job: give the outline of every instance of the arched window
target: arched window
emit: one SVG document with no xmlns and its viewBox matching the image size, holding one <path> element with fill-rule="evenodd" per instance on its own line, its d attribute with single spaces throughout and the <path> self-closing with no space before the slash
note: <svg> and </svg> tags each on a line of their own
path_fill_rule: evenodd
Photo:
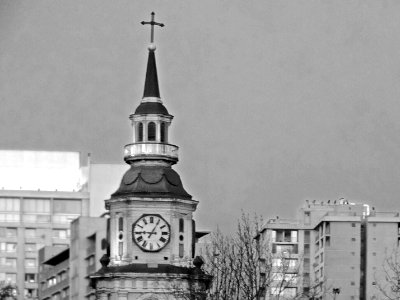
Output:
<svg viewBox="0 0 400 300">
<path fill-rule="evenodd" d="M 179 219 L 179 232 L 184 232 L 184 220 L 183 219 Z"/>
<path fill-rule="evenodd" d="M 140 122 L 138 125 L 138 142 L 142 142 L 143 140 L 143 123 Z"/>
<path fill-rule="evenodd" d="M 148 125 L 148 141 L 155 141 L 156 139 L 156 126 L 154 122 L 150 122 Z"/>
<path fill-rule="evenodd" d="M 162 122 L 161 125 L 160 132 L 161 138 L 161 142 L 166 142 L 166 137 L 165 133 L 166 133 L 165 131 L 166 127 L 164 122 Z"/>
</svg>

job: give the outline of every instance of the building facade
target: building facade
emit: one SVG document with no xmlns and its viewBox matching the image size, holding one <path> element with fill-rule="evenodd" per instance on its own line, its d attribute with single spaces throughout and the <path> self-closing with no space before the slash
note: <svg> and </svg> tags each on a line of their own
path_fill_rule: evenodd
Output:
<svg viewBox="0 0 400 300">
<path fill-rule="evenodd" d="M 126 165 L 118 164 L 97 164 L 91 163 L 89 155 L 86 165 L 82 163 L 83 159 L 79 152 L 46 151 L 0 150 L 0 281 L 15 284 L 18 288 L 18 299 L 38 299 L 38 250 L 45 246 L 56 246 L 69 247 L 71 230 L 69 224 L 79 216 L 89 216 L 98 217 L 104 210 L 104 205 L 90 205 L 107 195 L 119 185 L 119 179 L 107 178 L 113 174 L 119 174 L 127 169 Z"/>
<path fill-rule="evenodd" d="M 3 218 L 0 222 L 0 281 L 6 281 L 15 284 L 18 288 L 18 299 L 37 299 L 38 279 L 38 250 L 44 246 L 57 246 L 67 248 L 69 244 L 70 232 L 70 222 L 77 217 L 88 213 L 87 205 L 89 200 L 88 193 L 82 192 L 8 191 L 1 190 L 0 195 L 0 210 Z"/>
<path fill-rule="evenodd" d="M 71 241 L 70 248 L 55 252 L 53 247 L 45 247 L 40 250 L 39 257 L 41 258 L 39 270 L 39 279 L 40 283 L 39 294 L 39 300 L 72 300 L 95 299 L 94 291 L 90 283 L 89 275 L 93 273 L 101 267 L 100 262 L 100 258 L 107 253 L 108 244 L 107 229 L 108 217 L 86 217 L 82 216 L 74 220 L 71 224 Z M 44 255 L 49 252 L 53 249 L 53 253 Z"/>
<path fill-rule="evenodd" d="M 110 214 L 110 254 L 102 259 L 103 267 L 91 276 L 95 287 L 97 299 L 130 300 L 142 300 L 181 299 L 185 296 L 191 296 L 195 293 L 198 299 L 204 298 L 206 289 L 210 281 L 210 277 L 203 273 L 200 267 L 202 263 L 200 258 L 194 259 L 195 225 L 193 214 L 199 203 L 184 189 L 179 175 L 172 167 L 178 160 L 178 147 L 169 143 L 169 128 L 173 118 L 161 101 L 158 83 L 155 55 L 155 44 L 150 44 L 143 99 L 131 117 L 133 142 L 125 146 L 125 160 L 131 168 L 124 174 L 119 189 L 105 202 Z M 161 25 L 154 22 L 154 12 L 150 25 Z"/>
<path fill-rule="evenodd" d="M 336 201 L 323 202 L 319 201 L 308 202 L 304 207 L 299 210 L 298 219 L 288 220 L 277 218 L 269 220 L 263 227 L 261 234 L 263 238 L 271 248 L 272 256 L 272 287 L 266 291 L 266 300 L 284 296 L 290 298 L 295 296 L 306 299 L 330 299 L 336 297 L 340 299 L 379 299 L 382 295 L 377 287 L 379 283 L 385 282 L 385 275 L 381 272 L 387 253 L 396 249 L 399 243 L 399 230 L 400 218 L 398 213 L 379 213 L 374 210 L 370 210 L 368 205 L 351 203 L 343 199 Z M 286 283 L 282 286 L 282 279 L 286 276 Z M 291 264 L 292 269 L 288 268 Z"/>
<path fill-rule="evenodd" d="M 29 299 L 37 299 L 38 293 L 38 250 L 44 246 L 68 247 L 70 235 L 70 222 L 79 216 L 89 214 L 89 192 L 79 191 L 82 181 L 80 170 L 80 155 L 76 152 L 30 151 L 17 151 L 1 150 L 0 155 L 0 175 L 1 179 L 0 202 L 0 281 L 8 282 L 16 285 L 18 290 L 18 300 Z"/>
<path fill-rule="evenodd" d="M 39 272 L 38 276 L 39 280 L 39 286 L 38 295 L 39 299 L 50 300 L 69 300 L 70 298 L 69 264 L 70 248 L 62 249 L 58 247 L 47 246 L 39 249 Z"/>
</svg>

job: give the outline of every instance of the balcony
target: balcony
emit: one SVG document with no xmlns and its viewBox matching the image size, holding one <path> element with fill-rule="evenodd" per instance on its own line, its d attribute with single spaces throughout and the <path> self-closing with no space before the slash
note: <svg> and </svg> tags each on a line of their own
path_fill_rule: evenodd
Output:
<svg viewBox="0 0 400 300">
<path fill-rule="evenodd" d="M 131 161 L 145 159 L 153 159 L 157 160 L 158 159 L 167 160 L 176 163 L 178 160 L 178 151 L 179 147 L 171 144 L 157 143 L 146 142 L 144 143 L 137 143 L 129 144 L 124 147 L 124 158 L 126 162 Z"/>
</svg>

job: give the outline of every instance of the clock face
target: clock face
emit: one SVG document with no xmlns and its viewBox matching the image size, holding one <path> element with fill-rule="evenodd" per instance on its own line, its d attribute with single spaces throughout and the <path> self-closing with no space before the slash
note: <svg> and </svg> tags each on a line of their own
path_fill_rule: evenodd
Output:
<svg viewBox="0 0 400 300">
<path fill-rule="evenodd" d="M 132 236 L 133 240 L 141 249 L 145 251 L 154 252 L 159 251 L 167 245 L 170 239 L 170 227 L 168 223 L 159 215 L 144 215 L 137 220 L 132 226 Z"/>
</svg>

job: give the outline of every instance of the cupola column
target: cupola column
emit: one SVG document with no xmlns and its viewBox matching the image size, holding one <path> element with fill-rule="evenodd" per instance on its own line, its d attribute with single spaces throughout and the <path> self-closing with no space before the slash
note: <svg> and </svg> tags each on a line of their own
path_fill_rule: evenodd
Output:
<svg viewBox="0 0 400 300">
<path fill-rule="evenodd" d="M 156 125 L 156 140 L 157 142 L 161 142 L 161 135 L 160 128 L 161 130 L 160 126 L 161 126 L 160 122 L 157 122 Z"/>
</svg>

